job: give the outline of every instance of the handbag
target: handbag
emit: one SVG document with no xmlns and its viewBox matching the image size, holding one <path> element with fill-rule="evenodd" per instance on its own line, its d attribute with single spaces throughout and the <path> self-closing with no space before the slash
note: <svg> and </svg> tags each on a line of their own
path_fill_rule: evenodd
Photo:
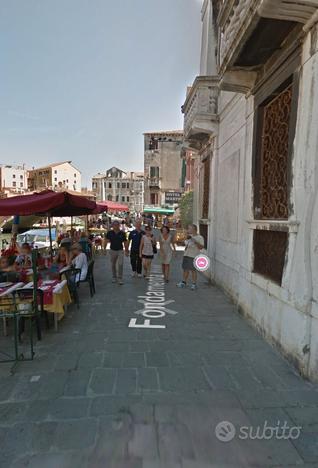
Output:
<svg viewBox="0 0 318 468">
<path fill-rule="evenodd" d="M 157 248 L 156 243 L 153 243 L 153 253 L 156 254 L 157 254 Z"/>
</svg>

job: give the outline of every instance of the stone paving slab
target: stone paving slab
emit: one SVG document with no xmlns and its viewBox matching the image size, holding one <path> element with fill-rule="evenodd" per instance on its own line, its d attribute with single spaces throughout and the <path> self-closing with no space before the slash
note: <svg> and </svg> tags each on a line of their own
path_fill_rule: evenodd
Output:
<svg viewBox="0 0 318 468">
<path fill-rule="evenodd" d="M 318 468 L 318 387 L 302 379 L 294 370 L 238 313 L 227 296 L 201 279 L 198 291 L 180 290 L 174 286 L 180 276 L 180 256 L 174 263 L 172 280 L 165 287 L 165 299 L 176 301 L 169 305 L 177 314 L 155 320 L 166 329 L 129 329 L 128 324 L 140 307 L 137 296 L 144 296 L 149 285 L 145 280 L 129 278 L 129 261 L 125 259 L 125 284 L 121 287 L 110 282 L 109 258 L 99 257 L 96 262 L 96 295 L 91 300 L 85 284 L 80 287 L 81 308 L 70 307 L 57 332 L 44 330 L 42 342 L 36 342 L 36 356 L 34 361 L 19 363 L 12 376 L 8 364 L 0 365 L 0 466 L 4 468 L 206 468 L 289 467 Z M 288 427 L 301 426 L 299 437 L 282 439 L 284 422 Z M 231 434 L 229 423 L 234 426 L 235 436 L 227 442 L 218 439 L 216 429 L 222 421 L 223 437 Z M 265 428 L 277 428 L 277 433 L 268 440 L 253 437 Z M 0 337 L 0 350 L 12 345 L 11 337 Z M 244 427 L 249 435 L 243 439 Z"/>
</svg>

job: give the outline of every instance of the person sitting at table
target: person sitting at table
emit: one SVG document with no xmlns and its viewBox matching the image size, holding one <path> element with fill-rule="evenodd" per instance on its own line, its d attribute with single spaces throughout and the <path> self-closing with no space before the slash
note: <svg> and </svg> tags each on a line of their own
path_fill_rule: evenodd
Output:
<svg viewBox="0 0 318 468">
<path fill-rule="evenodd" d="M 60 247 L 64 247 L 69 251 L 71 247 L 72 241 L 71 237 L 69 232 L 66 232 L 64 236 L 61 240 L 60 243 Z"/>
<path fill-rule="evenodd" d="M 70 262 L 70 254 L 68 250 L 65 246 L 61 246 L 59 249 L 57 254 L 54 258 L 54 263 L 58 265 L 59 267 L 59 269 L 66 267 Z"/>
<path fill-rule="evenodd" d="M 8 272 L 15 271 L 15 269 L 13 265 L 10 265 L 9 258 L 5 256 L 1 257 L 0 258 L 0 272 Z"/>
<path fill-rule="evenodd" d="M 17 273 L 16 273 L 14 265 L 10 265 L 10 262 L 8 257 L 4 256 L 0 258 L 0 282 L 11 281 L 15 282 Z"/>
<path fill-rule="evenodd" d="M 1 272 L 5 271 L 4 272 L 8 271 L 9 263 L 8 258 L 6 257 L 0 257 L 0 272 Z"/>
<path fill-rule="evenodd" d="M 45 259 L 42 254 L 38 251 L 37 254 L 37 265 L 38 269 L 42 270 L 45 269 L 46 265 L 45 267 Z"/>
<path fill-rule="evenodd" d="M 86 254 L 89 258 L 91 255 L 91 243 L 85 232 L 83 232 L 85 231 L 81 232 L 79 243 L 80 244 L 82 248 L 82 252 Z"/>
<path fill-rule="evenodd" d="M 20 248 L 20 253 L 17 257 L 15 261 L 16 265 L 21 268 L 30 268 L 32 265 L 32 259 L 31 248 L 29 244 L 27 243 L 23 243 L 21 249 Z"/>
<path fill-rule="evenodd" d="M 77 281 L 84 281 L 86 278 L 88 270 L 88 266 L 87 257 L 82 251 L 81 245 L 78 243 L 76 243 L 72 245 L 71 250 L 71 257 L 70 266 L 72 266 L 77 269 L 81 270 L 80 278 L 77 279 Z"/>
</svg>

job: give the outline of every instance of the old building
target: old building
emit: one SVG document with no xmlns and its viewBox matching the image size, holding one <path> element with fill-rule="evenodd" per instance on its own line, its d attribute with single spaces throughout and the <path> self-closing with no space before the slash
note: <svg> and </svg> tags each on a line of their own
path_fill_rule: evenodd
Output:
<svg viewBox="0 0 318 468">
<path fill-rule="evenodd" d="M 183 161 L 182 166 L 182 176 L 181 185 L 185 193 L 195 190 L 195 181 L 197 172 L 196 161 L 196 152 L 189 149 L 183 148 L 181 155 Z"/>
<path fill-rule="evenodd" d="M 182 186 L 182 164 L 181 153 L 183 138 L 183 131 L 167 131 L 165 132 L 153 132 L 144 134 L 144 160 L 145 188 L 144 199 L 145 205 L 157 206 L 157 207 L 177 204 L 183 191 Z"/>
<path fill-rule="evenodd" d="M 73 165 L 71 161 L 64 161 L 33 169 L 29 171 L 28 180 L 28 186 L 29 190 L 36 191 L 48 189 L 57 190 L 62 189 L 80 192 L 81 190 L 81 172 Z"/>
<path fill-rule="evenodd" d="M 113 201 L 126 204 L 129 206 L 130 211 L 142 212 L 143 208 L 144 188 L 144 174 L 141 172 L 126 172 L 115 167 L 112 167 L 104 173 L 99 173 L 92 178 L 92 188 L 96 195 L 98 201 Z"/>
<path fill-rule="evenodd" d="M 254 322 L 255 326 L 293 362 L 303 374 L 318 380 L 318 144 L 317 134 L 318 112 L 317 69 L 318 33 L 318 9 L 315 2 L 309 0 L 295 1 L 247 0 L 236 2 L 229 0 L 204 0 L 202 12 L 202 46 L 200 75 L 196 78 L 183 106 L 185 143 L 196 155 L 197 176 L 195 180 L 196 206 L 195 217 L 206 240 L 212 263 L 211 277 L 229 293 L 242 312 Z"/>
<path fill-rule="evenodd" d="M 4 165 L 0 165 L 0 191 L 3 193 L 7 193 L 11 192 L 16 193 L 24 193 L 27 189 L 27 171 L 24 166 Z"/>
</svg>

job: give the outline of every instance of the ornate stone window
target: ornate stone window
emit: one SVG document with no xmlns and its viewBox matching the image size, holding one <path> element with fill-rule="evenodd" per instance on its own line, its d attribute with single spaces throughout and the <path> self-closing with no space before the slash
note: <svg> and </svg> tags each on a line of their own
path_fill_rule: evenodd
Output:
<svg viewBox="0 0 318 468">
<path fill-rule="evenodd" d="M 289 208 L 288 207 L 289 192 L 288 183 L 289 155 L 289 143 L 292 100 L 292 86 L 291 84 L 284 89 L 259 108 L 260 120 L 259 120 L 261 128 L 259 132 L 260 138 L 258 142 L 258 164 L 255 185 L 255 218 L 276 220 L 281 219 L 288 219 Z"/>
<path fill-rule="evenodd" d="M 254 194 L 254 220 L 259 222 L 261 227 L 255 227 L 253 238 L 254 264 L 253 271 L 281 285 L 282 283 L 289 237 L 288 221 L 293 208 L 290 202 L 290 173 L 292 165 L 293 144 L 295 132 L 295 125 L 297 110 L 297 83 L 292 76 L 272 92 L 264 100 L 264 93 L 262 93 L 263 99 L 257 106 L 256 111 L 254 142 L 254 167 L 253 172 Z"/>
</svg>

